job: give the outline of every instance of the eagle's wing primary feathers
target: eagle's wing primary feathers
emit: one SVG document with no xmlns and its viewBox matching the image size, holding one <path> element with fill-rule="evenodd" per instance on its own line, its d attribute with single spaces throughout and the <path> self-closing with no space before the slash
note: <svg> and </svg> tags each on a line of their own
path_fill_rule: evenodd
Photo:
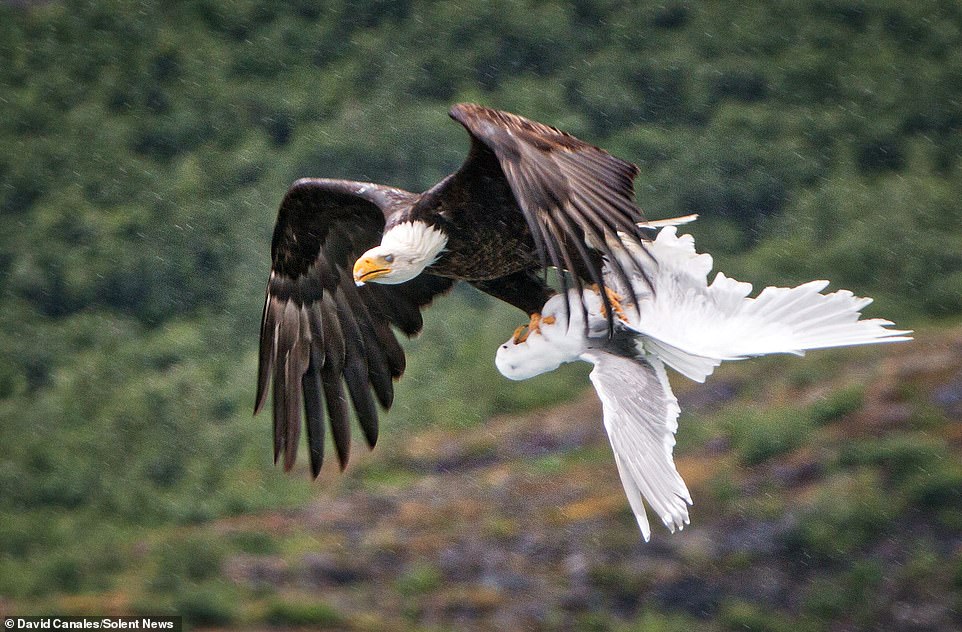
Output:
<svg viewBox="0 0 962 632">
<path fill-rule="evenodd" d="M 347 401 L 349 397 L 368 444 L 374 446 L 378 430 L 378 418 L 374 398 L 386 409 L 393 401 L 393 379 L 400 376 L 405 366 L 404 353 L 389 325 L 394 325 L 409 336 L 418 333 L 423 325 L 420 309 L 451 287 L 452 281 L 424 274 L 404 284 L 389 286 L 371 284 L 356 288 L 350 271 L 357 256 L 379 243 L 388 216 L 409 204 L 414 194 L 380 185 L 337 180 L 303 179 L 293 183 L 281 203 L 272 241 L 272 262 L 261 326 L 256 414 L 265 404 L 273 381 L 274 443 L 275 461 L 283 452 L 285 470 L 295 463 L 303 408 L 306 425 L 312 474 L 318 476 L 323 458 L 325 407 L 342 469 L 349 458 L 350 431 Z"/>
<path fill-rule="evenodd" d="M 645 219 L 634 201 L 633 179 L 639 173 L 636 166 L 555 128 L 512 114 L 472 104 L 459 104 L 452 107 L 449 115 L 467 128 L 472 137 L 472 149 L 462 171 L 467 171 L 495 159 L 525 216 L 543 265 L 571 271 L 576 286 L 581 290 L 580 270 L 601 287 L 605 287 L 600 254 L 604 255 L 634 299 L 632 284 L 627 280 L 633 272 L 645 277 L 645 270 L 637 263 L 634 270 L 624 270 L 621 263 L 624 259 L 614 257 L 611 251 L 612 243 L 619 244 L 615 236 L 620 233 L 643 249 L 638 223 Z M 611 311 L 607 294 L 602 292 L 603 298 L 610 318 Z M 567 281 L 562 273 L 563 290 L 567 290 Z"/>
</svg>

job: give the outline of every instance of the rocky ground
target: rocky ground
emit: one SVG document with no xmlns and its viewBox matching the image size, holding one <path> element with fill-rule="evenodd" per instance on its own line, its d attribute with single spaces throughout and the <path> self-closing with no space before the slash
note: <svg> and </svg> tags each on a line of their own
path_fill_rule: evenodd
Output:
<svg viewBox="0 0 962 632">
<path fill-rule="evenodd" d="M 222 521 L 204 528 L 228 539 L 247 533 L 268 533 L 283 545 L 230 554 L 221 562 L 221 578 L 253 595 L 267 595 L 267 624 L 355 629 L 693 629 L 958 630 L 962 625 L 959 592 L 962 581 L 962 329 L 924 335 L 909 345 L 763 362 L 724 370 L 706 386 L 678 388 L 684 413 L 675 457 L 695 499 L 690 527 L 675 535 L 654 523 L 652 542 L 644 543 L 629 511 L 600 422 L 600 407 L 591 393 L 565 406 L 492 420 L 472 430 L 435 430 L 417 434 L 361 458 L 345 475 L 324 474 L 315 501 L 297 511 Z"/>
</svg>

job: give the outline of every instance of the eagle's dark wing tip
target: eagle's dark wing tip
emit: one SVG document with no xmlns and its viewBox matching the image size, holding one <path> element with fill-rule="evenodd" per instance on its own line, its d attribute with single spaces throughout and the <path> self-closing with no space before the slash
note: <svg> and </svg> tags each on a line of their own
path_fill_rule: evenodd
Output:
<svg viewBox="0 0 962 632">
<path fill-rule="evenodd" d="M 467 102 L 460 102 L 462 103 L 457 103 L 451 106 L 448 113 L 451 118 L 456 120 L 461 121 L 464 116 L 469 115 L 472 111 L 476 111 L 482 107 L 479 105 Z"/>
<path fill-rule="evenodd" d="M 258 377 L 258 384 L 253 407 L 252 416 L 256 416 L 263 410 L 269 395 L 269 388 L 267 385 L 270 379 L 269 368 L 262 365 L 259 371 L 264 375 Z"/>
<path fill-rule="evenodd" d="M 449 110 L 449 116 L 467 129 L 472 136 L 488 136 L 490 141 L 504 136 L 503 129 L 507 126 L 511 126 L 512 120 L 509 114 L 474 103 L 465 102 L 453 105 Z"/>
<path fill-rule="evenodd" d="M 304 177 L 296 180 L 289 186 L 285 193 L 280 206 L 281 212 L 293 204 L 303 204 L 309 195 L 310 197 L 310 190 L 317 187 L 317 179 Z"/>
<path fill-rule="evenodd" d="M 303 177 L 294 181 L 287 189 L 287 193 L 304 188 L 308 186 L 312 183 L 313 179 L 311 178 Z"/>
</svg>

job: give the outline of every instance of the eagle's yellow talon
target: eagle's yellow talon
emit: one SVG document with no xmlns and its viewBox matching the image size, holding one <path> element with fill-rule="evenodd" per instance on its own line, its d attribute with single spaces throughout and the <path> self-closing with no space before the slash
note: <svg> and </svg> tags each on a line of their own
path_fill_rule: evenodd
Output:
<svg viewBox="0 0 962 632">
<path fill-rule="evenodd" d="M 609 287 L 605 286 L 605 292 L 609 302 L 615 315 L 621 320 L 627 322 L 628 318 L 621 302 L 622 297 Z M 607 316 L 607 310 L 603 301 L 600 307 L 600 312 L 602 316 Z M 600 295 L 600 290 L 597 284 L 592 284 L 589 288 Z"/>
<path fill-rule="evenodd" d="M 531 333 L 540 333 L 540 329 L 541 317 L 540 313 L 533 313 L 529 323 L 518 327 L 514 332 L 512 340 L 513 339 L 514 344 L 520 344 L 525 342 Z"/>
<path fill-rule="evenodd" d="M 628 317 L 621 303 L 621 296 L 609 288 L 606 287 L 606 293 L 615 315 L 623 321 L 628 322 Z"/>
<path fill-rule="evenodd" d="M 529 334 L 536 333 L 540 334 L 541 313 L 537 313 L 532 314 L 529 325 Z"/>
<path fill-rule="evenodd" d="M 541 323 L 547 325 L 551 325 L 555 323 L 557 319 L 553 316 L 547 316 L 549 317 L 544 317 L 541 319 Z"/>
</svg>

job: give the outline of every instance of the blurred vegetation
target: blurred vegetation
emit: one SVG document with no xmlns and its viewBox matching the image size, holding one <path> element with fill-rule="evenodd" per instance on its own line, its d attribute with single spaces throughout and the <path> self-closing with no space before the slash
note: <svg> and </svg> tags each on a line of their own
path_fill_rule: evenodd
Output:
<svg viewBox="0 0 962 632">
<path fill-rule="evenodd" d="M 333 0 L 326 2 L 74 0 L 0 5 L 0 355 L 0 595 L 42 605 L 47 596 L 112 590 L 142 562 L 152 578 L 143 598 L 148 609 L 161 603 L 199 623 L 227 625 L 241 616 L 242 596 L 215 578 L 225 544 L 175 539 L 176 529 L 216 518 L 303 504 L 313 491 L 307 481 L 281 476 L 270 467 L 269 421 L 250 419 L 256 338 L 274 209 L 290 181 L 308 175 L 376 180 L 421 191 L 461 164 L 469 142 L 463 130 L 445 116 L 450 102 L 473 100 L 557 125 L 639 164 L 638 201 L 654 218 L 696 212 L 695 239 L 728 273 L 761 284 L 789 284 L 822 277 L 878 300 L 877 313 L 909 326 L 962 315 L 962 9 L 956 1 L 628 2 L 619 0 L 442 2 Z M 492 354 L 521 315 L 469 290 L 458 291 L 431 309 L 425 338 L 414 341 L 396 409 L 384 421 L 386 437 L 430 424 L 469 427 L 496 413 L 532 409 L 573 395 L 583 383 L 584 368 L 572 368 L 520 387 L 499 378 Z M 788 538 L 790 546 L 848 553 L 879 532 L 878 518 L 896 511 L 877 488 L 883 483 L 912 506 L 939 510 L 945 525 L 962 519 L 958 496 L 962 473 L 939 442 L 916 433 L 871 441 L 840 453 L 831 493 L 863 498 L 853 510 L 834 506 L 831 496 L 812 498 L 810 511 Z M 846 389 L 811 409 L 739 410 L 721 422 L 742 464 L 759 465 L 797 448 L 827 423 L 861 407 L 863 392 Z M 277 625 L 336 624 L 340 615 L 326 604 L 277 598 L 261 616 Z M 831 583 L 815 586 L 806 607 L 820 617 L 847 609 Z M 733 628 L 766 629 L 753 606 L 735 601 L 724 608 L 724 622 Z M 652 612 L 641 615 L 637 629 L 687 629 L 688 619 Z M 427 567 L 413 570 L 397 590 L 429 590 L 436 578 Z M 259 550 L 270 545 L 253 536 L 230 545 L 231 550 Z M 938 457 L 939 468 L 921 470 L 917 462 Z M 154 529 L 166 529 L 163 543 L 149 540 Z"/>
</svg>

